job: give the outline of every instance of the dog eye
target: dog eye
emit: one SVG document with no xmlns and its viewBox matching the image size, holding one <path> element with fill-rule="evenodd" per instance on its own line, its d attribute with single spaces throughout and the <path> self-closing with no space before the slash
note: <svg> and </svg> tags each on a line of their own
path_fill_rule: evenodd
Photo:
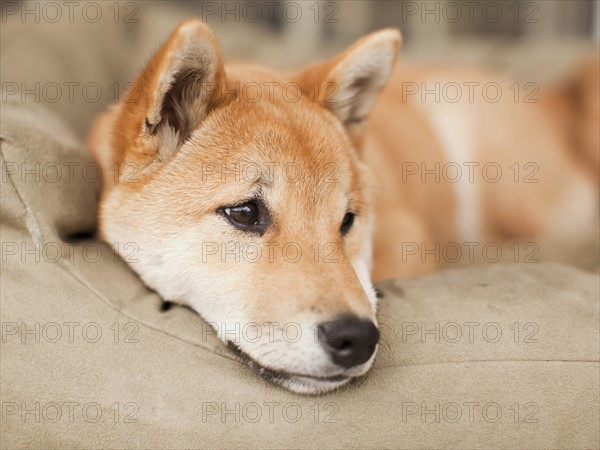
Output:
<svg viewBox="0 0 600 450">
<path fill-rule="evenodd" d="M 253 202 L 249 202 L 238 206 L 224 208 L 224 212 L 231 220 L 237 224 L 244 226 L 252 226 L 258 224 L 259 214 L 258 206 Z"/>
<path fill-rule="evenodd" d="M 343 219 L 342 223 L 340 227 L 340 231 L 342 235 L 346 235 L 350 230 L 354 222 L 355 217 L 355 213 L 349 212 L 347 213 L 346 213 Z"/>
<path fill-rule="evenodd" d="M 229 222 L 237 228 L 244 231 L 257 232 L 261 234 L 264 232 L 268 224 L 268 213 L 266 208 L 259 200 L 252 200 L 241 204 L 223 207 L 216 210 L 226 217 Z"/>
</svg>

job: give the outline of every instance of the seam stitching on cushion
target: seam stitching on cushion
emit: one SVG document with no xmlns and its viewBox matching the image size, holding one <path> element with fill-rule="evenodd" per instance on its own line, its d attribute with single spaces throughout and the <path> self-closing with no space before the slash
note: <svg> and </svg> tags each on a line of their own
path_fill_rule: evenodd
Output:
<svg viewBox="0 0 600 450">
<path fill-rule="evenodd" d="M 600 363 L 600 360 L 588 360 L 584 359 L 578 360 L 544 359 L 488 359 L 490 360 L 482 359 L 476 359 L 472 360 L 431 362 L 410 364 L 401 364 L 388 366 L 384 365 L 378 366 L 377 369 L 382 369 L 408 367 L 413 367 L 437 365 L 454 364 L 483 363 L 512 362 L 538 363 L 542 362 L 570 363 Z"/>
<path fill-rule="evenodd" d="M 24 200 L 19 190 L 13 180 L 13 177 L 6 171 L 6 176 L 17 195 L 18 198 L 22 204 L 25 209 L 25 215 L 30 212 L 30 208 Z M 0 136 L 0 155 L 3 161 L 7 161 L 3 152 L 2 145 L 5 142 L 10 142 L 14 145 L 20 149 L 23 147 L 15 144 L 13 140 L 9 140 L 2 136 Z M 31 235 L 31 231 L 27 225 L 26 227 L 27 231 L 32 238 L 35 238 Z M 26 222 L 28 217 L 25 217 Z M 2 170 L 4 171 L 4 166 Z M 43 241 L 43 235 L 42 238 Z"/>
<path fill-rule="evenodd" d="M 60 263 L 59 266 L 98 298 L 103 303 L 109 306 L 110 308 L 126 317 L 142 324 L 146 327 L 150 329 L 178 340 L 186 343 L 195 347 L 200 348 L 213 354 L 224 357 L 231 360 L 241 362 L 241 360 L 234 358 L 205 346 L 201 345 L 180 337 L 156 327 L 142 319 L 137 318 L 132 316 L 128 313 L 119 309 L 91 286 L 72 271 L 63 264 L 65 263 Z"/>
</svg>

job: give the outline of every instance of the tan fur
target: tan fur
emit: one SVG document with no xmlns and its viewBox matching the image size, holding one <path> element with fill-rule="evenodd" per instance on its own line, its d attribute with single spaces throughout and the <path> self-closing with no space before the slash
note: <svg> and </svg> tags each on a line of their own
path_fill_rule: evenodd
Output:
<svg viewBox="0 0 600 450">
<path fill-rule="evenodd" d="M 599 128 L 600 118 L 600 56 L 596 54 L 588 58 L 569 79 L 557 86 L 544 90 L 541 94 L 541 106 L 548 112 L 555 125 L 566 138 L 572 150 L 582 162 L 593 179 L 598 182 L 600 178 L 600 132 Z"/>
<path fill-rule="evenodd" d="M 586 164 L 577 152 L 586 151 L 585 159 L 593 163 L 599 152 L 597 141 L 599 123 L 587 118 L 584 126 L 574 113 L 567 116 L 580 127 L 576 133 L 587 140 L 581 145 L 571 146 L 571 134 L 556 126 L 543 104 L 516 102 L 510 83 L 495 75 L 477 69 L 400 67 L 396 71 L 371 118 L 368 147 L 362 150 L 365 160 L 378 176 L 381 186 L 375 243 L 375 279 L 421 274 L 433 269 L 432 258 L 413 258 L 409 264 L 401 260 L 400 244 L 390 231 L 394 228 L 403 241 L 423 243 L 430 250 L 438 243 L 473 241 L 484 242 L 499 242 L 517 239 L 542 237 L 563 240 L 572 239 L 590 230 L 597 214 L 597 191 L 587 173 Z M 462 236 L 457 228 L 457 199 L 454 190 L 456 184 L 442 180 L 436 183 L 430 175 L 424 183 L 418 176 L 408 176 L 404 183 L 399 169 L 403 163 L 414 162 L 432 169 L 437 161 L 442 165 L 458 161 L 449 159 L 442 149 L 443 141 L 435 133 L 433 116 L 439 117 L 451 124 L 467 124 L 460 138 L 459 146 L 471 142 L 472 152 L 468 160 L 482 166 L 488 163 L 496 164 L 504 171 L 498 182 L 487 181 L 476 171 L 475 182 L 467 186 L 476 191 L 478 197 L 480 226 L 477 235 Z M 476 82 L 482 85 L 492 82 L 501 86 L 503 96 L 498 102 L 485 101 L 480 94 L 470 103 L 465 95 L 456 103 L 443 100 L 435 101 L 431 95 L 423 102 L 420 95 L 408 96 L 405 90 L 411 82 L 432 89 L 436 81 L 442 84 Z M 585 90 L 591 117 L 598 104 L 598 96 Z M 510 168 L 516 162 L 521 172 L 517 183 Z M 525 175 L 535 170 L 531 183 L 525 183 Z"/>
<path fill-rule="evenodd" d="M 98 118 L 89 138 L 90 147 L 106 174 L 115 165 L 119 168 L 117 180 L 105 176 L 99 214 L 100 234 L 106 241 L 138 244 L 138 262 L 130 264 L 150 286 L 167 299 L 189 305 L 214 324 L 278 323 L 277 332 L 290 322 L 299 323 L 304 334 L 301 345 L 291 346 L 281 343 L 235 343 L 250 357 L 268 369 L 296 375 L 281 384 L 298 392 L 323 392 L 345 383 L 320 381 L 309 377 L 356 376 L 366 372 L 373 360 L 345 372 L 331 366 L 309 339 L 311 325 L 345 314 L 375 321 L 375 298 L 368 272 L 376 279 L 423 274 L 436 268 L 431 262 L 405 264 L 401 259 L 403 242 L 412 241 L 432 245 L 462 238 L 471 228 L 460 221 L 460 199 L 449 183 L 424 183 L 413 177 L 404 183 L 399 171 L 404 161 L 429 164 L 449 162 L 445 145 L 437 130 L 449 116 L 470 141 L 473 162 L 499 161 L 505 168 L 513 161 L 537 161 L 544 167 L 543 182 L 527 185 L 506 182 L 476 185 L 481 212 L 475 240 L 569 232 L 569 224 L 559 225 L 561 208 L 575 196 L 585 199 L 570 211 L 582 222 L 588 219 L 587 188 L 573 158 L 565 151 L 563 137 L 548 126 L 548 119 L 536 108 L 504 101 L 499 104 L 423 104 L 402 99 L 405 81 L 473 79 L 496 80 L 494 76 L 480 71 L 401 69 L 390 75 L 401 40 L 397 31 L 385 30 L 369 35 L 336 57 L 286 76 L 261 67 L 223 64 L 217 41 L 208 27 L 196 20 L 182 23 L 134 82 L 129 97 L 136 101 L 121 103 Z M 258 194 L 268 203 L 272 223 L 262 236 L 238 231 L 218 214 L 219 207 L 236 204 Z M 206 245 L 256 245 L 276 250 L 254 262 L 233 253 L 204 252 Z M 346 236 L 340 235 L 340 225 L 347 211 L 356 213 L 356 224 Z M 296 82 L 304 94 L 295 102 L 288 101 L 282 86 Z M 253 82 L 263 87 L 261 101 L 250 101 L 243 88 Z M 292 263 L 280 250 L 290 244 L 303 253 Z M 367 122 L 376 97 L 391 76 L 392 80 Z M 262 168 L 250 178 L 244 168 Z M 267 96 L 266 84 L 279 83 Z M 205 84 L 217 86 L 217 90 L 201 91 Z M 299 179 L 284 171 L 292 166 Z"/>
</svg>

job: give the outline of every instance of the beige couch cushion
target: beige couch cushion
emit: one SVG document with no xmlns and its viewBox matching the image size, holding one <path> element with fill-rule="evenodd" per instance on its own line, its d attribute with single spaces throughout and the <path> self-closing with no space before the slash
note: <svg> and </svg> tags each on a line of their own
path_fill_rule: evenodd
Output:
<svg viewBox="0 0 600 450">
<path fill-rule="evenodd" d="M 368 376 L 333 394 L 321 397 L 301 397 L 266 383 L 215 339 L 207 324 L 192 311 L 182 307 L 160 312 L 160 298 L 145 287 L 125 262 L 115 258 L 109 246 L 84 236 L 94 229 L 98 185 L 87 154 L 67 127 L 41 106 L 3 103 L 1 132 L 2 174 L 2 349 L 2 448 L 94 447 L 171 448 L 198 447 L 391 448 L 460 447 L 595 448 L 599 447 L 598 276 L 561 265 L 539 264 L 512 266 L 493 264 L 483 268 L 447 271 L 426 277 L 383 283 L 379 314 L 383 340 L 373 369 Z"/>
</svg>

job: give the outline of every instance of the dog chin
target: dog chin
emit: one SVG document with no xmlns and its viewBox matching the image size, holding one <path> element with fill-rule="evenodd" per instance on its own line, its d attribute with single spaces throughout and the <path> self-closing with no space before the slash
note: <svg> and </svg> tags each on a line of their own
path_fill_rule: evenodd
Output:
<svg viewBox="0 0 600 450">
<path fill-rule="evenodd" d="M 280 386 L 288 390 L 299 394 L 310 395 L 318 395 L 327 393 L 335 390 L 343 386 L 353 379 L 362 376 L 367 373 L 371 366 L 375 355 L 368 361 L 361 365 L 353 368 L 343 374 L 332 376 L 322 376 L 291 373 L 266 367 L 243 351 L 236 345 L 228 343 L 228 346 L 244 360 L 249 366 L 257 371 L 263 378 L 272 383 Z"/>
<path fill-rule="evenodd" d="M 328 393 L 348 383 L 353 378 L 349 376 L 340 376 L 328 378 L 315 378 L 297 375 L 290 375 L 289 377 L 279 380 L 270 380 L 295 393 L 307 395 L 316 395 Z"/>
</svg>

